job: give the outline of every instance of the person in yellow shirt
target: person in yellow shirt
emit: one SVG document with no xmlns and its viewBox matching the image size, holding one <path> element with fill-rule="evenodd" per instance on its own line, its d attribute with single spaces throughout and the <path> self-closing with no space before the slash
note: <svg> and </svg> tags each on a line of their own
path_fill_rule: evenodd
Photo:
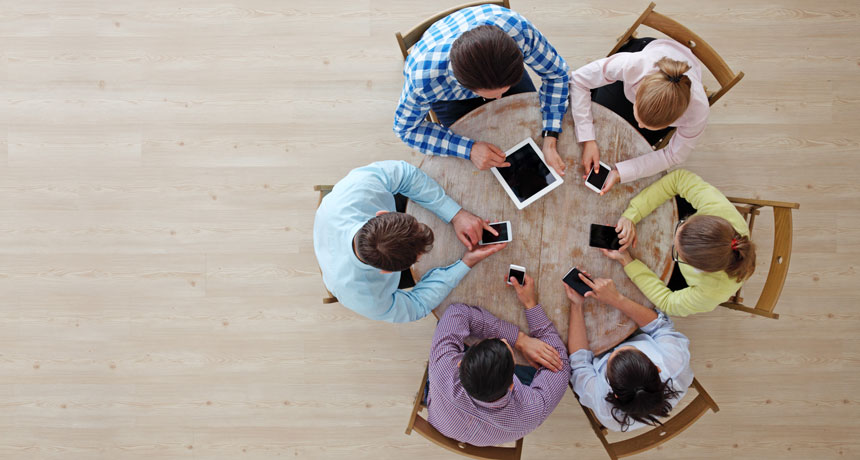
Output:
<svg viewBox="0 0 860 460">
<path fill-rule="evenodd" d="M 631 200 L 616 227 L 622 247 L 617 251 L 602 250 L 604 255 L 622 264 L 627 275 L 647 298 L 660 310 L 670 315 L 682 316 L 710 311 L 733 295 L 752 274 L 755 268 L 755 246 L 749 238 L 749 229 L 743 217 L 721 192 L 690 171 L 679 169 L 671 172 L 645 189 Z M 633 257 L 627 249 L 631 246 L 635 247 L 637 238 L 635 224 L 667 200 L 677 195 L 689 202 L 695 210 L 694 214 L 679 221 L 675 228 L 672 253 L 675 264 L 675 272 L 668 286 L 646 265 Z"/>
</svg>

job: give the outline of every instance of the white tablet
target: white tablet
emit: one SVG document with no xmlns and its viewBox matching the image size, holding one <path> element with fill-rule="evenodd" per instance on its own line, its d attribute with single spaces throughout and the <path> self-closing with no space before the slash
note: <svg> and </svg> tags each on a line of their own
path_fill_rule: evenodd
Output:
<svg viewBox="0 0 860 460">
<path fill-rule="evenodd" d="M 511 166 L 503 168 L 492 167 L 491 171 L 497 178 L 518 209 L 522 209 L 562 184 L 563 180 L 552 168 L 547 165 L 540 149 L 531 138 L 527 138 L 506 152 L 506 160 Z"/>
</svg>

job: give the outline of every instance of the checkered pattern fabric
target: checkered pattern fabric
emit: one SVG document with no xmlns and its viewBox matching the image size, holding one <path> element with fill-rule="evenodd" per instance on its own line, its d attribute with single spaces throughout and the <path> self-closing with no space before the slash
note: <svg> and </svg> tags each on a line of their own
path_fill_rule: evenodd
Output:
<svg viewBox="0 0 860 460">
<path fill-rule="evenodd" d="M 455 156 L 468 159 L 474 140 L 455 134 L 445 127 L 425 120 L 433 102 L 451 100 L 461 100 L 479 97 L 476 93 L 460 85 L 454 76 L 449 57 L 450 46 L 462 33 L 482 25 L 495 25 L 512 37 L 523 53 L 524 63 L 532 68 L 543 80 L 539 91 L 543 120 L 543 129 L 561 132 L 562 118 L 567 109 L 568 97 L 569 67 L 541 33 L 527 20 L 511 10 L 493 5 L 483 5 L 461 10 L 440 20 L 431 26 L 414 46 L 406 61 L 404 69 L 405 84 L 395 113 L 394 132 L 406 143 L 422 153 L 446 156 Z"/>
</svg>

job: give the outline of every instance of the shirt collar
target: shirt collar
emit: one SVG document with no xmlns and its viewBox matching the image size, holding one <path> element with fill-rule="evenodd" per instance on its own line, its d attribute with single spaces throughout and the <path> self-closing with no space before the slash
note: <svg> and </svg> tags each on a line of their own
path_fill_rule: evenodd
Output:
<svg viewBox="0 0 860 460">
<path fill-rule="evenodd" d="M 498 409 L 507 406 L 512 396 L 513 389 L 511 389 L 502 397 L 495 401 L 489 402 L 484 402 L 479 400 L 473 399 L 473 401 L 476 405 L 490 409 Z M 519 382 L 515 376 L 514 381 L 514 388 L 515 390 Z"/>
<path fill-rule="evenodd" d="M 454 74 L 452 63 L 450 59 L 448 59 L 447 68 L 447 77 L 458 90 L 464 93 L 471 98 L 476 98 L 480 97 L 478 94 L 463 86 L 459 82 L 456 78 Z"/>
<path fill-rule="evenodd" d="M 355 253 L 353 244 L 356 234 L 365 223 L 358 223 L 355 227 L 350 233 L 351 237 L 349 240 L 349 259 L 352 264 L 359 268 L 364 269 L 375 269 L 375 268 L 363 262 L 359 259 Z"/>
</svg>

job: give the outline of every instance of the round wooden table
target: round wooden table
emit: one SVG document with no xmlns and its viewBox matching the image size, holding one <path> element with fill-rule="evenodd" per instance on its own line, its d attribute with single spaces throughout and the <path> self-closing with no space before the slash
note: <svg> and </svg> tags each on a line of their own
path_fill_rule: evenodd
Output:
<svg viewBox="0 0 860 460">
<path fill-rule="evenodd" d="M 440 318 L 449 304 L 459 302 L 483 307 L 498 317 L 517 325 L 525 332 L 529 331 L 523 308 L 517 299 L 514 288 L 504 283 L 510 264 L 522 265 L 536 281 L 540 303 L 566 343 L 568 333 L 569 305 L 561 280 L 571 267 L 578 266 L 594 276 L 613 279 L 620 292 L 643 305 L 654 307 L 625 274 L 620 264 L 603 256 L 598 249 L 589 246 L 590 223 L 614 226 L 631 198 L 662 175 L 617 185 L 602 197 L 583 185 L 580 145 L 575 142 L 573 122 L 569 110 L 563 120 L 563 130 L 558 142 L 558 151 L 568 166 L 563 184 L 523 210 L 518 210 L 491 171 L 479 171 L 470 161 L 452 157 L 426 156 L 419 167 L 439 183 L 454 200 L 473 214 L 494 221 L 511 220 L 513 239 L 506 248 L 476 265 L 434 312 Z M 524 93 L 503 98 L 486 104 L 463 117 L 452 126 L 452 131 L 475 140 L 492 142 L 505 151 L 530 136 L 541 146 L 541 115 L 537 93 Z M 672 269 L 671 248 L 672 232 L 678 215 L 674 201 L 670 199 L 637 225 L 638 243 L 631 253 L 667 281 Z M 601 105 L 592 104 L 594 124 L 602 162 L 611 165 L 651 149 L 643 137 L 623 119 Z M 636 323 L 614 308 L 587 298 L 584 313 L 590 347 L 596 355 L 614 347 L 637 329 Z M 455 235 L 453 228 L 422 207 L 410 205 L 408 209 L 419 221 L 429 224 L 435 235 L 434 249 L 412 267 L 417 279 L 432 268 L 447 265 L 461 257 L 466 249 Z"/>
</svg>

